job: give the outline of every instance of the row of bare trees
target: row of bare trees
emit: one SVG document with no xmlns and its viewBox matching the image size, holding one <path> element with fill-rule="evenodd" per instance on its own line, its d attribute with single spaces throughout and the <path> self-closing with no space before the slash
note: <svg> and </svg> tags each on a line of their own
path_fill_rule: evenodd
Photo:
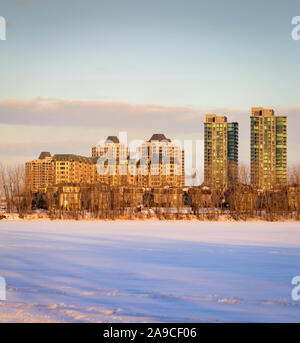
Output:
<svg viewBox="0 0 300 343">
<path fill-rule="evenodd" d="M 288 168 L 287 185 L 290 186 L 299 186 L 300 184 L 300 165 L 293 165 Z M 238 183 L 241 184 L 246 185 L 250 185 L 250 168 L 249 166 L 242 163 L 239 164 L 238 173 Z"/>
<path fill-rule="evenodd" d="M 21 216 L 25 214 L 30 206 L 27 200 L 25 189 L 25 171 L 23 165 L 7 166 L 0 163 L 0 195 L 2 199 L 4 199 L 6 207 L 8 213 L 13 213 L 17 212 Z"/>
<path fill-rule="evenodd" d="M 282 219 L 289 219 L 293 218 L 299 220 L 300 218 L 300 166 L 294 166 L 288 169 L 288 181 L 287 185 L 277 187 L 271 190 L 259 190 L 250 184 L 250 168 L 242 164 L 239 169 L 238 178 L 238 182 L 232 185 L 232 186 L 227 192 L 227 199 L 229 212 L 231 217 L 237 220 L 246 220 L 250 218 L 260 218 L 271 221 L 276 221 Z"/>
<path fill-rule="evenodd" d="M 131 219 L 142 216 L 142 208 L 147 217 L 151 217 L 154 213 L 160 219 L 179 219 L 190 218 L 190 214 L 194 215 L 200 220 L 218 220 L 220 216 L 228 216 L 236 220 L 246 220 L 250 218 L 260 218 L 272 221 L 288 218 L 294 218 L 300 221 L 300 165 L 289 168 L 288 185 L 272 191 L 259 191 L 250 184 L 250 175 L 249 168 L 241 164 L 238 171 L 238 182 L 234 183 L 230 189 L 211 189 L 203 187 L 191 187 L 188 192 L 179 189 L 167 188 L 142 190 L 133 187 L 111 188 L 107 185 L 79 186 L 79 190 L 74 191 L 74 197 L 79 197 L 77 203 L 64 200 L 65 193 L 64 185 L 51 192 L 46 194 L 33 194 L 25 188 L 25 173 L 23 165 L 7 166 L 0 164 L 0 194 L 2 201 L 5 205 L 8 213 L 18 213 L 21 218 L 31 212 L 33 204 L 36 208 L 43 208 L 47 210 L 52 218 L 101 218 L 105 219 L 126 218 Z"/>
</svg>

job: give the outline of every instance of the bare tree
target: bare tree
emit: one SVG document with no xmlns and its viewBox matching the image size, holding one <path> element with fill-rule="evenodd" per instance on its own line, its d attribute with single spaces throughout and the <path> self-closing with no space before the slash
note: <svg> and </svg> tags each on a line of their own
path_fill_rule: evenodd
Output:
<svg viewBox="0 0 300 343">
<path fill-rule="evenodd" d="M 288 169 L 288 184 L 291 185 L 296 186 L 300 185 L 300 165 L 294 165 Z"/>
<path fill-rule="evenodd" d="M 246 165 L 242 163 L 243 164 L 239 164 L 238 177 L 238 183 L 244 184 L 245 185 L 249 185 L 250 183 L 250 170 L 249 166 Z"/>
<path fill-rule="evenodd" d="M 1 192 L 5 199 L 6 203 L 7 212 L 10 213 L 11 213 L 13 209 L 10 190 L 9 184 L 7 167 L 5 165 L 1 164 L 0 165 L 0 180 Z"/>
<path fill-rule="evenodd" d="M 22 165 L 17 165 L 9 168 L 9 175 L 10 183 L 12 186 L 12 199 L 14 206 L 18 212 L 19 216 L 23 216 L 26 209 L 25 208 L 25 173 L 24 166 Z"/>
<path fill-rule="evenodd" d="M 13 213 L 16 209 L 19 215 L 24 215 L 26 210 L 25 191 L 25 173 L 23 165 L 17 165 L 8 167 L 1 164 L 0 167 L 0 184 L 2 193 L 5 199 L 8 213 Z"/>
</svg>

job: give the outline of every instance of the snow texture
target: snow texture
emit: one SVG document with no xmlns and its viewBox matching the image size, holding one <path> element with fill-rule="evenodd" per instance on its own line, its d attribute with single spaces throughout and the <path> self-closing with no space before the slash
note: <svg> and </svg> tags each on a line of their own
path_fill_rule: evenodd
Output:
<svg viewBox="0 0 300 343">
<path fill-rule="evenodd" d="M 292 278 L 300 273 L 300 224 L 296 222 L 278 223 L 237 222 L 225 223 L 190 221 L 167 222 L 153 221 L 0 221 L 0 276 L 5 277 L 7 285 L 6 301 L 0 301 L 0 322 L 284 322 L 300 322 L 300 303 L 291 299 Z"/>
</svg>

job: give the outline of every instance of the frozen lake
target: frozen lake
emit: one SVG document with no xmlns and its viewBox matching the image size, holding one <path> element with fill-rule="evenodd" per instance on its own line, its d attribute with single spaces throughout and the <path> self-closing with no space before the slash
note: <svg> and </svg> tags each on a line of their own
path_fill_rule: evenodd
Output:
<svg viewBox="0 0 300 343">
<path fill-rule="evenodd" d="M 217 223 L 192 221 L 178 222 L 140 221 L 6 221 L 0 223 L 0 276 L 5 277 L 7 284 L 7 301 L 0 301 L 0 322 L 57 322 L 165 322 L 169 321 L 196 322 L 286 322 L 300 322 L 300 303 L 291 299 L 291 279 L 300 273 L 300 223 Z"/>
</svg>

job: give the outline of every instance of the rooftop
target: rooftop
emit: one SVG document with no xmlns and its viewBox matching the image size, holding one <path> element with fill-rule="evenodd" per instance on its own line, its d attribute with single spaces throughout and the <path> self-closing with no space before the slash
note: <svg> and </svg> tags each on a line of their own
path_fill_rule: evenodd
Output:
<svg viewBox="0 0 300 343">
<path fill-rule="evenodd" d="M 253 107 L 251 113 L 252 111 L 252 116 L 258 117 L 257 116 L 269 117 L 274 116 L 274 110 L 272 109 L 266 109 L 262 107 Z"/>
<path fill-rule="evenodd" d="M 56 154 L 53 156 L 53 160 L 56 161 L 76 161 L 88 163 L 96 163 L 97 159 L 97 158 L 88 157 L 76 155 L 70 154 Z"/>
<path fill-rule="evenodd" d="M 47 157 L 51 157 L 51 156 L 50 152 L 44 152 L 46 151 L 42 152 L 41 152 L 39 156 L 39 159 L 45 159 Z"/>
<path fill-rule="evenodd" d="M 206 123 L 216 122 L 217 123 L 226 123 L 227 121 L 227 117 L 225 116 L 220 116 L 213 114 L 207 114 L 205 117 Z"/>
<path fill-rule="evenodd" d="M 105 142 L 106 143 L 112 143 L 110 142 L 115 143 L 119 143 L 119 140 L 117 136 L 108 136 Z"/>
<path fill-rule="evenodd" d="M 153 134 L 149 141 L 149 142 L 154 141 L 166 141 L 170 142 L 172 141 L 164 136 L 166 135 L 159 133 L 155 133 L 157 134 Z"/>
</svg>

